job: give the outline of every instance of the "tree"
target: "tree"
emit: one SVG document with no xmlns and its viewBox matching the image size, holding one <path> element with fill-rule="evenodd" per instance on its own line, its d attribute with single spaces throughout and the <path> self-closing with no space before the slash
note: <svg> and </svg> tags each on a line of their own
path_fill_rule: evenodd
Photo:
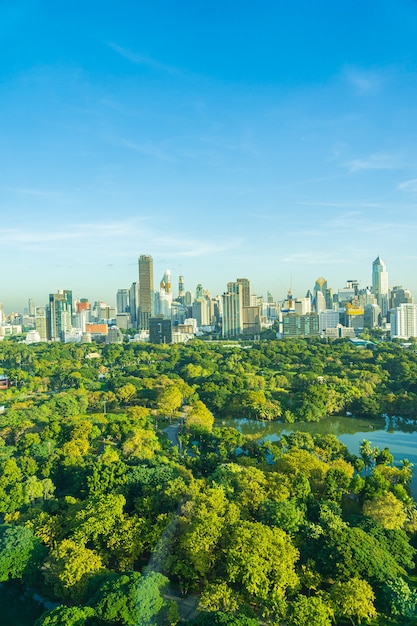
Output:
<svg viewBox="0 0 417 626">
<path fill-rule="evenodd" d="M 51 553 L 50 557 L 46 560 L 45 580 L 52 588 L 57 597 L 69 599 L 80 602 L 85 595 L 90 577 L 104 570 L 100 556 L 93 551 L 81 545 L 70 539 L 63 539 Z"/>
<path fill-rule="evenodd" d="M 116 395 L 118 399 L 119 399 L 121 403 L 125 404 L 127 403 L 135 397 L 136 393 L 136 387 L 131 383 L 127 383 L 121 387 L 116 390 Z"/>
<path fill-rule="evenodd" d="M 213 613 L 203 613 L 194 620 L 188 621 L 188 626 L 259 626 L 260 622 L 256 619 L 249 617 L 240 613 L 230 614 L 228 613 L 219 612 Z"/>
<path fill-rule="evenodd" d="M 291 603 L 288 616 L 286 621 L 289 626 L 304 626 L 308 625 L 315 626 L 331 626 L 334 615 L 334 611 L 319 595 L 311 597 L 307 597 L 303 595 L 298 595 L 295 600 Z"/>
<path fill-rule="evenodd" d="M 207 585 L 200 598 L 198 609 L 211 612 L 221 611 L 231 613 L 237 611 L 242 602 L 241 599 L 237 593 L 223 581 Z"/>
<path fill-rule="evenodd" d="M 157 406 L 161 414 L 171 417 L 181 406 L 183 401 L 183 396 L 177 386 L 172 384 L 164 388 L 163 388 L 159 394 L 157 401 Z"/>
<path fill-rule="evenodd" d="M 198 494 L 194 499 L 185 503 L 182 508 L 178 526 L 178 537 L 177 541 L 178 547 L 171 560 L 171 569 L 173 573 L 179 576 L 185 586 L 207 576 L 221 555 L 218 545 L 223 536 L 230 515 L 234 516 L 234 522 L 238 516 L 236 508 L 230 505 L 221 486 L 208 490 L 206 494 Z"/>
<path fill-rule="evenodd" d="M 123 445 L 122 449 L 124 457 L 133 457 L 141 460 L 152 459 L 157 451 L 161 450 L 161 446 L 157 436 L 153 430 L 141 428 L 137 428 L 130 434 Z"/>
<path fill-rule="evenodd" d="M 346 582 L 336 582 L 331 588 L 330 593 L 334 606 L 334 610 L 336 615 L 350 619 L 353 626 L 361 623 L 362 619 L 370 619 L 376 616 L 376 610 L 373 603 L 375 598 L 375 595 L 370 585 L 364 580 L 357 578 L 353 578 Z"/>
<path fill-rule="evenodd" d="M 166 605 L 166 601 L 162 595 L 170 581 L 162 574 L 151 571 L 144 574 L 140 580 L 137 587 L 136 602 L 136 624 L 143 626 L 150 626 L 155 623 L 155 618 Z"/>
<path fill-rule="evenodd" d="M 210 433 L 212 430 L 214 422 L 214 418 L 212 414 L 202 402 L 198 400 L 192 406 L 191 410 L 185 418 L 185 427 L 196 434 L 206 433 Z"/>
<path fill-rule="evenodd" d="M 138 623 L 137 593 L 139 585 L 142 578 L 141 574 L 137 572 L 131 572 L 121 575 L 113 574 L 104 581 L 94 596 L 89 602 L 94 608 L 97 616 L 102 620 L 107 622 L 123 624 L 125 626 L 136 626 Z"/>
<path fill-rule="evenodd" d="M 407 517 L 402 502 L 396 498 L 392 492 L 385 492 L 384 494 L 378 495 L 371 500 L 365 501 L 363 505 L 363 513 L 377 522 L 387 529 L 399 529 L 403 527 Z"/>
<path fill-rule="evenodd" d="M 370 441 L 364 439 L 361 443 L 359 448 L 359 452 L 364 464 L 367 471 L 371 468 L 375 460 L 376 454 L 379 454 L 379 450 L 373 447 L 372 446 Z"/>
<path fill-rule="evenodd" d="M 406 581 L 402 578 L 398 578 L 394 580 L 388 580 L 383 586 L 383 592 L 385 604 L 385 610 L 388 615 L 399 616 L 410 618 L 414 617 L 416 613 L 417 599 L 417 595 L 415 591 L 410 589 L 410 588 Z"/>
<path fill-rule="evenodd" d="M 303 513 L 293 500 L 284 500 L 277 502 L 265 498 L 262 502 L 259 508 L 259 515 L 260 521 L 269 526 L 276 526 L 281 528 L 290 534 L 298 531 L 300 524 L 304 517 Z"/>
<path fill-rule="evenodd" d="M 14 458 L 9 458 L 2 465 L 0 479 L 0 513 L 12 513 L 20 508 L 24 502 L 24 495 L 22 481 L 22 473 Z"/>
<path fill-rule="evenodd" d="M 90 622 L 90 618 L 94 617 L 95 613 L 94 609 L 90 607 L 83 607 L 79 606 L 73 607 L 68 607 L 62 605 L 50 611 L 46 612 L 36 621 L 34 626 L 85 626 Z"/>
<path fill-rule="evenodd" d="M 36 570 L 39 565 L 44 553 L 40 540 L 34 536 L 33 532 L 28 528 L 20 526 L 13 526 L 4 523 L 0 527 L 0 583 L 11 579 L 26 578 L 31 576 Z"/>
<path fill-rule="evenodd" d="M 286 589 L 292 589 L 297 585 L 298 581 L 294 566 L 299 554 L 288 535 L 279 528 L 270 528 L 258 522 L 243 521 L 235 526 L 226 550 L 226 569 L 228 580 L 238 585 L 244 596 L 251 600 L 255 599 L 261 601 L 269 611 L 281 611 Z"/>
</svg>

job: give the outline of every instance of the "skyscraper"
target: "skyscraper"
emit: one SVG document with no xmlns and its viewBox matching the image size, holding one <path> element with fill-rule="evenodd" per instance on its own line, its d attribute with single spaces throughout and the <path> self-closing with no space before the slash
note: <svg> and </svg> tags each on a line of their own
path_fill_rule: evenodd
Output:
<svg viewBox="0 0 417 626">
<path fill-rule="evenodd" d="M 404 303 L 395 309 L 390 318 L 391 324 L 391 337 L 395 337 L 405 339 L 412 337 L 417 337 L 417 304 Z"/>
<path fill-rule="evenodd" d="M 140 255 L 139 260 L 139 330 L 149 330 L 149 320 L 153 315 L 154 293 L 153 268 L 153 258 L 149 255 Z"/>
<path fill-rule="evenodd" d="M 134 328 L 137 328 L 138 316 L 138 311 L 139 291 L 138 282 L 133 282 L 129 290 L 129 310 L 131 323 Z"/>
<path fill-rule="evenodd" d="M 241 284 L 242 286 L 242 305 L 243 307 L 247 307 L 251 306 L 251 296 L 250 281 L 246 278 L 237 278 L 236 282 Z"/>
<path fill-rule="evenodd" d="M 222 323 L 222 336 L 227 338 L 236 337 L 242 334 L 243 324 L 242 289 L 242 284 L 238 282 L 228 282 L 228 292 L 222 295 L 223 312 Z"/>
<path fill-rule="evenodd" d="M 182 303 L 185 295 L 185 289 L 184 278 L 181 274 L 179 277 L 178 286 L 178 300 Z"/>
<path fill-rule="evenodd" d="M 116 296 L 116 299 L 117 313 L 124 313 L 128 311 L 129 307 L 129 290 L 127 289 L 118 289 Z"/>
<path fill-rule="evenodd" d="M 57 294 L 49 294 L 49 305 L 47 311 L 47 324 L 48 338 L 54 341 L 61 341 L 65 332 L 70 330 L 72 326 L 72 291 L 68 290 L 58 290 Z"/>
<path fill-rule="evenodd" d="M 388 297 L 389 293 L 388 282 L 388 275 L 385 262 L 378 256 L 373 263 L 372 268 L 372 290 L 377 299 L 377 302 L 381 309 L 382 316 L 385 317 L 388 310 Z"/>
</svg>

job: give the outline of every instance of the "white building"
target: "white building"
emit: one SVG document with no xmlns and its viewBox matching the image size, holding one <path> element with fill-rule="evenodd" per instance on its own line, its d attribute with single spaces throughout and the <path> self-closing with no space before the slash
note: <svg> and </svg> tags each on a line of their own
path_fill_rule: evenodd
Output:
<svg viewBox="0 0 417 626">
<path fill-rule="evenodd" d="M 295 301 L 295 313 L 299 314 L 300 315 L 304 315 L 310 313 L 311 313 L 311 299 L 307 297 L 303 297 L 305 298 L 297 298 Z M 324 307 L 325 305 L 325 300 L 323 305 Z M 320 291 L 319 293 L 322 295 Z"/>
<path fill-rule="evenodd" d="M 410 337 L 417 337 L 417 304 L 409 304 L 405 303 L 396 308 L 391 315 L 390 319 L 391 325 L 391 337 L 394 338 L 408 339 Z"/>
</svg>

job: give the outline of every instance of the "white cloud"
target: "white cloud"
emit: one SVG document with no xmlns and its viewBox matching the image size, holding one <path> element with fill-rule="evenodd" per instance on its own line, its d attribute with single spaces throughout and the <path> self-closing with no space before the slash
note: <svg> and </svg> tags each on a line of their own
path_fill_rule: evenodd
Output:
<svg viewBox="0 0 417 626">
<path fill-rule="evenodd" d="M 344 71 L 344 75 L 347 81 L 354 89 L 358 93 L 364 95 L 364 94 L 375 93 L 380 90 L 383 81 L 381 73 L 378 73 L 374 71 L 364 70 L 347 66 Z"/>
<path fill-rule="evenodd" d="M 415 179 L 411 179 L 403 182 L 398 185 L 398 189 L 402 191 L 413 192 L 417 192 L 417 178 Z"/>
<path fill-rule="evenodd" d="M 26 253 L 37 253 L 47 255 L 54 259 L 63 258 L 77 259 L 81 256 L 90 259 L 97 257 L 106 258 L 112 262 L 127 258 L 136 259 L 139 249 L 150 249 L 155 258 L 168 255 L 172 258 L 188 258 L 207 257 L 242 247 L 242 240 L 238 238 L 226 238 L 220 241 L 218 237 L 211 241 L 206 237 L 200 239 L 186 234 L 173 232 L 168 236 L 161 236 L 161 230 L 154 217 L 144 216 L 127 220 L 65 224 L 47 231 L 40 227 L 28 229 L 20 228 L 10 228 L 2 230 L 2 250 L 12 249 L 22 255 Z"/>
<path fill-rule="evenodd" d="M 285 256 L 282 259 L 284 263 L 310 265 L 325 265 L 344 264 L 345 260 L 342 255 L 333 255 L 326 253 L 318 253 L 310 252 L 308 253 L 292 253 Z"/>
<path fill-rule="evenodd" d="M 60 192 L 44 189 L 29 188 L 15 187 L 2 187 L 3 190 L 23 195 L 35 196 L 44 198 L 51 197 L 61 197 L 63 194 Z"/>
<path fill-rule="evenodd" d="M 399 157 L 395 155 L 383 154 L 373 154 L 369 156 L 370 157 L 354 159 L 345 163 L 344 165 L 348 170 L 351 173 L 362 171 L 393 170 L 401 168 L 403 165 L 400 161 Z"/>
<path fill-rule="evenodd" d="M 172 66 L 164 64 L 152 58 L 145 55 L 138 54 L 127 49 L 113 42 L 109 42 L 107 45 L 113 50 L 121 56 L 131 62 L 137 65 L 142 65 L 150 68 L 156 70 L 168 73 L 174 75 L 181 75 L 181 72 L 176 68 Z"/>
<path fill-rule="evenodd" d="M 175 159 L 155 145 L 145 143 L 143 144 L 137 143 L 121 138 L 117 139 L 117 143 L 121 146 L 148 156 L 151 156 L 157 159 L 162 161 L 166 161 L 175 162 Z"/>
</svg>

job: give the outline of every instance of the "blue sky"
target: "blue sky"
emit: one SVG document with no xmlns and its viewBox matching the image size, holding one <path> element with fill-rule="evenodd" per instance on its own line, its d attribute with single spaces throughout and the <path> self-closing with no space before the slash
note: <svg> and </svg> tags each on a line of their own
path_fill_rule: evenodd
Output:
<svg viewBox="0 0 417 626">
<path fill-rule="evenodd" d="M 181 273 L 190 291 L 200 282 L 214 295 L 225 290 L 227 281 L 244 276 L 251 280 L 253 292 L 283 298 L 291 283 L 295 295 L 303 296 L 321 275 L 335 291 L 349 279 L 359 279 L 363 287 L 371 283 L 371 264 L 378 254 L 386 261 L 391 285 L 402 284 L 417 294 L 417 45 L 417 2 L 409 0 L 289 1 L 165 1 L 146 2 L 94 0 L 63 3 L 35 0 L 0 0 L 0 259 L 2 267 L 0 299 L 8 311 L 26 306 L 29 296 L 42 306 L 57 288 L 72 289 L 76 296 L 115 302 L 115 292 L 137 279 L 137 258 L 141 253 L 153 254 L 156 284 L 167 267 L 171 269 L 174 287 Z"/>
</svg>

